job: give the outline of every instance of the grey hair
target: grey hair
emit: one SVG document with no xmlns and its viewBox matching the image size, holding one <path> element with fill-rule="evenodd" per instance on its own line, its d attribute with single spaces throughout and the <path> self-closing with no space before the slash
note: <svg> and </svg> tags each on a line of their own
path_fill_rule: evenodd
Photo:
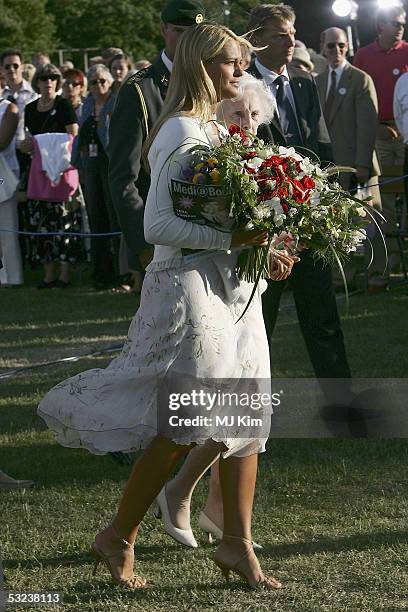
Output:
<svg viewBox="0 0 408 612">
<path fill-rule="evenodd" d="M 92 66 L 89 69 L 86 76 L 87 76 L 88 82 L 92 80 L 96 77 L 102 77 L 106 79 L 109 83 L 109 85 L 112 85 L 113 81 L 112 75 L 108 68 L 103 64 L 99 63 Z"/>
<path fill-rule="evenodd" d="M 243 98 L 247 92 L 251 91 L 255 93 L 260 103 L 260 124 L 266 124 L 271 122 L 276 109 L 276 102 L 274 97 L 271 92 L 270 88 L 264 84 L 263 80 L 258 79 L 247 73 L 244 73 L 239 82 L 240 84 L 240 94 L 234 99 L 228 101 L 230 102 L 237 101 Z M 224 118 L 224 113 L 223 104 L 226 100 L 222 100 L 218 105 L 216 115 L 218 121 L 223 122 Z"/>
</svg>

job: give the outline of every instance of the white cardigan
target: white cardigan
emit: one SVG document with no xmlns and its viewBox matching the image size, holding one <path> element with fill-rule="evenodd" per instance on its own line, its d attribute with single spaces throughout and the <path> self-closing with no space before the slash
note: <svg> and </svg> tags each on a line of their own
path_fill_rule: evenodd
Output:
<svg viewBox="0 0 408 612">
<path fill-rule="evenodd" d="M 174 212 L 170 189 L 170 178 L 180 178 L 180 164 L 175 161 L 191 147 L 203 143 L 211 145 L 212 141 L 204 126 L 200 123 L 199 119 L 185 116 L 178 115 L 170 118 L 164 123 L 152 144 L 148 157 L 151 170 L 151 184 L 146 203 L 144 218 L 144 231 L 146 241 L 155 246 L 153 262 L 146 268 L 149 271 L 182 265 L 182 248 L 191 249 L 203 249 L 227 251 L 230 247 L 231 239 L 231 233 L 222 232 L 204 225 L 199 225 L 182 219 L 176 216 Z"/>
</svg>

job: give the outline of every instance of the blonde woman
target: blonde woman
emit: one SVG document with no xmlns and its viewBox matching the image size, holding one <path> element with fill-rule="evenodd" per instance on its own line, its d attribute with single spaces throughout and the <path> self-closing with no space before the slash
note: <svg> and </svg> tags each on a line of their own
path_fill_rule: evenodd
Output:
<svg viewBox="0 0 408 612">
<path fill-rule="evenodd" d="M 213 538 L 221 539 L 223 528 L 223 513 L 219 477 L 219 462 L 215 456 L 211 454 L 212 449 L 201 446 L 197 446 L 188 456 L 175 478 L 168 482 L 158 496 L 156 516 L 162 518 L 165 531 L 181 544 L 194 548 L 198 546 L 190 525 L 190 506 L 192 495 L 197 484 L 212 463 L 211 477 L 208 496 L 204 507 L 199 516 L 199 527 L 207 534 L 210 542 Z M 224 124 L 227 128 L 232 124 L 237 125 L 243 129 L 255 134 L 261 124 L 267 124 L 272 120 L 275 110 L 275 100 L 269 88 L 260 80 L 244 72 L 240 79 L 238 95 L 234 98 L 224 98 L 217 106 L 216 116 L 219 123 Z M 263 548 L 254 542 L 254 549 Z M 284 256 L 282 261 L 287 262 Z"/>
<path fill-rule="evenodd" d="M 222 25 L 202 24 L 185 32 L 181 37 L 175 57 L 170 86 L 161 115 L 148 144 L 148 157 L 152 180 L 145 211 L 145 234 L 148 242 L 155 244 L 154 257 L 146 272 L 139 309 L 130 327 L 128 342 L 121 355 L 104 370 L 90 370 L 61 383 L 49 392 L 39 406 L 39 412 L 64 446 L 83 446 L 96 453 L 146 448 L 135 464 L 112 523 L 97 535 L 92 546 L 96 566 L 103 561 L 115 581 L 133 589 L 145 586 L 146 579 L 133 575 L 134 546 L 141 522 L 178 461 L 196 444 L 206 444 L 215 455 L 221 452 L 220 475 L 223 503 L 224 536 L 214 555 L 214 561 L 226 577 L 234 570 L 252 587 L 280 588 L 281 584 L 273 578 L 264 575 L 252 547 L 251 534 L 251 516 L 257 468 L 257 453 L 264 451 L 265 439 L 210 436 L 199 426 L 186 433 L 175 428 L 166 437 L 158 432 L 158 391 L 163 378 L 170 374 L 188 376 L 196 380 L 202 377 L 239 379 L 245 376 L 255 380 L 269 377 L 269 350 L 262 317 L 260 290 L 245 315 L 237 324 L 252 289 L 252 284 L 234 282 L 234 299 L 230 299 L 227 289 L 234 276 L 236 253 L 228 254 L 229 249 L 267 244 L 267 233 L 239 229 L 226 233 L 175 217 L 168 186 L 169 177 L 180 175 L 179 164 L 174 161 L 174 152 L 182 153 L 195 143 L 216 143 L 221 129 L 212 121 L 216 104 L 220 99 L 236 97 L 241 76 L 239 43 L 248 44 Z M 183 248 L 218 251 L 189 262 L 183 257 Z M 290 271 L 289 267 L 282 272 L 285 277 Z"/>
</svg>

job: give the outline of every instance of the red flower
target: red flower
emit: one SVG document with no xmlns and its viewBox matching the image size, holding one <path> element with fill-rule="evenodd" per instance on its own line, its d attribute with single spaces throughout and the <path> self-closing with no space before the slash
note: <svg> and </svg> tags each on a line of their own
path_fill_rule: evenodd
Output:
<svg viewBox="0 0 408 612">
<path fill-rule="evenodd" d="M 306 176 L 302 178 L 301 182 L 303 189 L 314 189 L 315 187 L 315 182 L 311 177 L 307 176 Z"/>
<path fill-rule="evenodd" d="M 231 124 L 228 129 L 230 136 L 234 136 L 235 134 L 239 134 L 241 138 L 244 143 L 248 140 L 248 138 L 245 132 L 236 124 Z"/>
<path fill-rule="evenodd" d="M 257 156 L 257 153 L 254 151 L 249 152 L 245 153 L 242 157 L 243 160 L 248 160 L 253 158 Z"/>
</svg>

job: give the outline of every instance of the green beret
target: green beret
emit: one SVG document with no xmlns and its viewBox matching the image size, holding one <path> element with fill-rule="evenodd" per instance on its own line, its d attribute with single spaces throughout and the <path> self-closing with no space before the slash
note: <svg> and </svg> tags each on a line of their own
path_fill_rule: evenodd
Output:
<svg viewBox="0 0 408 612">
<path fill-rule="evenodd" d="M 196 0 L 168 0 L 162 11 L 161 17 L 163 22 L 184 26 L 192 26 L 201 23 L 205 17 L 205 11 L 202 5 Z"/>
</svg>

